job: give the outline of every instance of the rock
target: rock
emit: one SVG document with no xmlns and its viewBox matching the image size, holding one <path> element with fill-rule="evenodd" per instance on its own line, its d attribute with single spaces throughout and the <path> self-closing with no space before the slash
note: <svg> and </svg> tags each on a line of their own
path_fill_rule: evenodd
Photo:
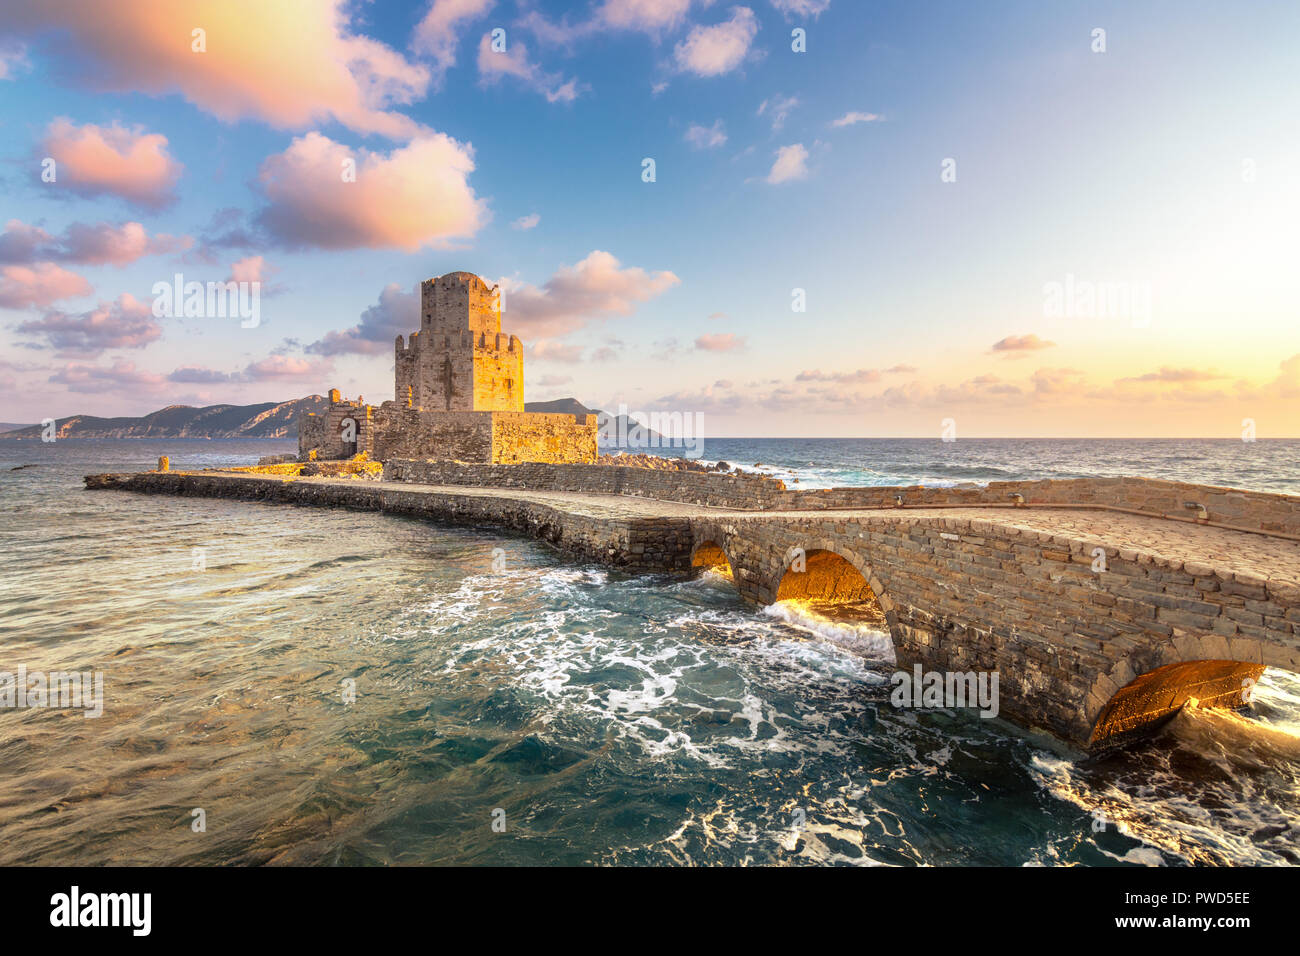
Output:
<svg viewBox="0 0 1300 956">
<path fill-rule="evenodd" d="M 262 467 L 294 462 L 298 461 L 298 456 L 294 454 L 278 454 L 280 455 L 263 456 L 257 461 L 257 466 Z"/>
</svg>

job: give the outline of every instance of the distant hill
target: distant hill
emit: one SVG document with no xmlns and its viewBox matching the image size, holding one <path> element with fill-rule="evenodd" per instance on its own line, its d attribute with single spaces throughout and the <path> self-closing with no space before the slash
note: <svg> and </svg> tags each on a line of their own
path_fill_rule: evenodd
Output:
<svg viewBox="0 0 1300 956">
<path fill-rule="evenodd" d="M 12 431 L 28 427 L 27 425 L 15 423 L 0 423 L 0 433 Z"/>
<path fill-rule="evenodd" d="M 323 412 L 328 400 L 319 394 L 281 403 L 266 403 L 246 406 L 216 405 L 197 408 L 183 405 L 172 405 L 141 417 L 105 418 L 87 415 L 79 415 L 57 420 L 56 438 L 118 439 L 128 438 L 296 438 L 298 417 L 304 411 Z M 587 407 L 572 397 L 544 402 L 525 403 L 525 411 L 579 415 L 595 414 L 603 433 L 611 416 L 603 411 Z M 0 441 L 40 440 L 42 427 L 38 425 L 0 425 Z M 612 433 L 619 434 L 616 422 Z"/>
<path fill-rule="evenodd" d="M 593 414 L 597 416 L 597 425 L 601 434 L 628 434 L 630 429 L 636 425 L 626 420 L 628 416 L 612 416 L 607 412 L 601 410 L 589 408 L 572 397 L 544 402 L 525 403 L 525 411 L 531 412 L 582 415 Z M 643 431 L 647 444 L 662 441 L 662 436 L 646 427 Z M 611 418 L 615 419 L 612 425 L 608 422 Z M 624 419 L 620 426 L 619 419 Z"/>
<path fill-rule="evenodd" d="M 605 415 L 605 413 L 587 407 L 573 398 L 566 398 L 543 402 L 525 402 L 525 412 L 570 414 L 576 416 L 591 414 Z"/>
<path fill-rule="evenodd" d="M 170 406 L 141 417 L 104 418 L 82 415 L 56 420 L 56 438 L 296 438 L 298 417 L 303 410 L 322 411 L 328 402 L 323 396 L 314 395 L 282 403 L 266 403 L 246 406 L 216 405 L 199 408 L 181 405 Z M 41 425 L 30 425 L 8 432 L 0 432 L 0 441 L 40 440 Z"/>
</svg>

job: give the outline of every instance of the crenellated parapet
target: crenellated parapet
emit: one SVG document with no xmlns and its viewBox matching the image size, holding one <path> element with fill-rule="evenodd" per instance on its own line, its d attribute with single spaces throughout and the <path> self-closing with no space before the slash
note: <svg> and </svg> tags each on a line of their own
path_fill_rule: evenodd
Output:
<svg viewBox="0 0 1300 956">
<path fill-rule="evenodd" d="M 420 286 L 420 328 L 394 339 L 394 401 L 381 407 L 424 415 L 385 414 L 377 421 L 366 411 L 365 437 L 353 452 L 353 443 L 337 441 L 332 435 L 336 422 L 308 422 L 303 454 L 311 447 L 331 457 L 365 450 L 372 454 L 400 446 L 405 454 L 435 457 L 451 453 L 466 454 L 466 447 L 495 461 L 528 460 L 526 456 L 542 454 L 550 460 L 595 460 L 595 428 L 557 440 L 539 418 L 532 428 L 474 426 L 476 437 L 468 444 L 452 437 L 461 425 L 434 422 L 428 415 L 524 413 L 524 345 L 518 336 L 501 330 L 501 290 L 470 272 L 454 272 L 425 280 Z M 332 394 L 331 409 L 348 406 Z M 569 450 L 560 447 L 572 437 Z"/>
</svg>

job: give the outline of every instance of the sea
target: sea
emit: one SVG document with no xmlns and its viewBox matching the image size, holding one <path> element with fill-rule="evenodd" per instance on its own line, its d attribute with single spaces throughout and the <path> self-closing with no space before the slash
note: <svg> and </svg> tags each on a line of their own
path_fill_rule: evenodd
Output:
<svg viewBox="0 0 1300 956">
<path fill-rule="evenodd" d="M 149 469 L 165 453 L 179 469 L 255 463 L 260 456 L 295 450 L 289 440 L 72 440 L 0 443 L 0 671 L 101 673 L 102 715 L 71 709 L 0 707 L 0 864 L 597 865 L 1183 866 L 1300 864 L 1300 678 L 1268 669 L 1247 714 L 1184 712 L 1149 739 L 1106 757 L 1086 757 L 971 711 L 899 711 L 888 702 L 894 659 L 887 635 L 868 624 L 827 620 L 790 607 L 743 604 L 727 579 L 627 575 L 568 557 L 539 542 L 492 527 L 464 528 L 381 514 L 83 490 L 83 474 Z M 1005 479 L 1134 474 L 1300 495 L 1300 441 L 709 439 L 704 458 L 779 476 L 796 488 L 862 484 L 960 484 Z"/>
</svg>

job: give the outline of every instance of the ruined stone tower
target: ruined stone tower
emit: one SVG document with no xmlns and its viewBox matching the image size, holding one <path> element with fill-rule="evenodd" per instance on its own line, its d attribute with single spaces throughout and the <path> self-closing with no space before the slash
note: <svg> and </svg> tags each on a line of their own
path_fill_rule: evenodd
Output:
<svg viewBox="0 0 1300 956">
<path fill-rule="evenodd" d="M 302 460 L 339 460 L 365 453 L 371 460 L 440 459 L 499 464 L 530 462 L 595 463 L 597 455 L 597 423 L 595 414 L 534 413 L 524 411 L 523 347 L 519 338 L 502 332 L 498 291 L 473 273 L 454 272 L 422 282 L 420 329 L 395 341 L 395 398 L 378 406 L 347 400 L 334 388 L 322 413 L 306 411 L 299 420 L 299 455 Z"/>
<path fill-rule="evenodd" d="M 395 400 L 400 404 L 437 411 L 524 411 L 523 348 L 519 338 L 502 332 L 498 290 L 470 272 L 456 272 L 425 280 L 421 285 L 421 325 L 405 345 L 400 334 L 395 343 Z"/>
</svg>

